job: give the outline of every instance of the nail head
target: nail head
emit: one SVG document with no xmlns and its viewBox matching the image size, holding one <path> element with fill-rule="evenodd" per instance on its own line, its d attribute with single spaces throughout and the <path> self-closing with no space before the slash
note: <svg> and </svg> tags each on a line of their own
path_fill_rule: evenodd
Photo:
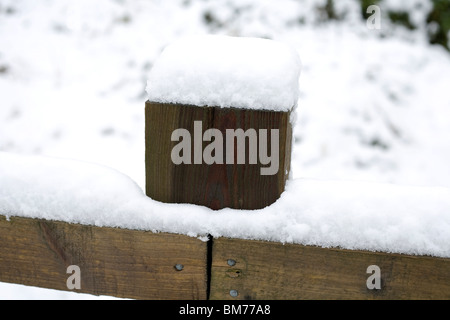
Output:
<svg viewBox="0 0 450 320">
<path fill-rule="evenodd" d="M 238 291 L 233 289 L 234 290 L 230 290 L 229 294 L 231 295 L 229 296 L 236 297 L 238 296 Z"/>
<path fill-rule="evenodd" d="M 227 263 L 229 266 L 234 266 L 236 263 L 236 261 L 232 259 L 229 259 L 228 258 Z"/>
<path fill-rule="evenodd" d="M 181 264 L 176 264 L 175 267 L 176 270 L 179 271 L 183 270 L 184 266 Z"/>
</svg>

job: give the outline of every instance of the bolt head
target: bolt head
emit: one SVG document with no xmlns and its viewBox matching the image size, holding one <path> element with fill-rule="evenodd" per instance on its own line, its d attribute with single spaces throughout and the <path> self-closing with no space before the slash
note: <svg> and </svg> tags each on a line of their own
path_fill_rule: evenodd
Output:
<svg viewBox="0 0 450 320">
<path fill-rule="evenodd" d="M 236 297 L 238 296 L 238 291 L 233 289 L 231 290 L 230 290 L 229 294 L 231 295 L 229 296 Z"/>
<path fill-rule="evenodd" d="M 183 270 L 184 266 L 181 264 L 177 264 L 173 267 L 178 271 L 179 271 Z"/>
<path fill-rule="evenodd" d="M 228 258 L 227 263 L 229 266 L 234 266 L 236 263 L 236 261 L 232 259 L 229 259 Z"/>
</svg>

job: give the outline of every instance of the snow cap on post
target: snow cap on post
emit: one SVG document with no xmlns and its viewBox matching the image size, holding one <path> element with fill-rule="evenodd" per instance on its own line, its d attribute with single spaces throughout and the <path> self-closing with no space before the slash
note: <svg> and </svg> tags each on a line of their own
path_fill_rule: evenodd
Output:
<svg viewBox="0 0 450 320">
<path fill-rule="evenodd" d="M 166 103 L 175 103 L 200 106 L 228 107 L 288 112 L 296 107 L 299 93 L 299 85 L 298 81 L 301 69 L 301 63 L 297 52 L 289 46 L 277 41 L 259 38 L 207 35 L 187 37 L 177 41 L 165 48 L 151 70 L 147 83 L 148 100 L 153 102 Z"/>
</svg>

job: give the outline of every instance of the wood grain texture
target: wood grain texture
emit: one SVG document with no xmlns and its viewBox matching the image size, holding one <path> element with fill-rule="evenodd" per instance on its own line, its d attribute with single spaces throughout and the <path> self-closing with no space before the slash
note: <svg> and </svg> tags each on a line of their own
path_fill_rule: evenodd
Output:
<svg viewBox="0 0 450 320">
<path fill-rule="evenodd" d="M 169 203 L 189 203 L 207 206 L 215 210 L 227 207 L 238 209 L 259 209 L 274 203 L 284 190 L 285 184 L 289 174 L 292 138 L 292 129 L 289 119 L 290 113 L 230 108 L 204 107 L 157 103 L 146 101 L 146 194 L 156 200 Z M 176 129 L 183 128 L 188 130 L 194 136 L 194 121 L 202 121 L 202 131 L 212 128 L 220 130 L 225 138 L 226 129 L 255 129 L 258 133 L 260 129 L 279 129 L 279 169 L 276 175 L 261 175 L 260 170 L 263 164 L 250 164 L 247 159 L 246 164 L 212 164 L 183 164 L 175 165 L 171 159 L 171 151 L 178 141 L 171 141 L 171 134 Z M 205 148 L 210 142 L 203 142 L 201 147 Z M 226 150 L 224 138 L 224 159 Z M 268 143 L 269 147 L 271 143 L 270 137 Z M 248 159 L 248 149 L 245 154 Z"/>
<path fill-rule="evenodd" d="M 220 238 L 214 239 L 211 276 L 211 299 L 264 299 L 287 300 L 310 299 L 438 299 L 446 300 L 450 299 L 450 259 L 421 256 L 416 256 L 325 248 L 257 241 Z M 381 270 L 381 289 L 368 289 L 366 283 L 371 274 L 366 272 L 369 265 L 378 265 Z M 230 296 L 230 290 L 237 290 L 239 295 L 235 298 Z M 234 266 L 227 265 L 228 258 L 237 261 Z"/>
<path fill-rule="evenodd" d="M 81 290 L 71 290 L 98 295 L 107 295 L 119 297 L 141 299 L 206 299 L 207 278 L 206 263 L 207 244 L 195 238 L 180 235 L 163 233 L 156 234 L 142 231 L 89 226 L 37 219 L 12 217 L 8 222 L 4 216 L 0 216 L 0 281 L 63 290 L 68 290 L 66 283 L 69 276 L 66 272 L 69 265 L 78 265 L 81 270 Z M 175 264 L 181 264 L 185 267 L 180 272 L 175 269 Z"/>
</svg>

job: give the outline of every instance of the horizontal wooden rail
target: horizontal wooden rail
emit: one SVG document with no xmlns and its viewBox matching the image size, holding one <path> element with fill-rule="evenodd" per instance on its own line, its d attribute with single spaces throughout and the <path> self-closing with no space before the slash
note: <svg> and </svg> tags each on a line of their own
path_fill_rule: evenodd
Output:
<svg viewBox="0 0 450 320">
<path fill-rule="evenodd" d="M 251 240 L 216 238 L 208 242 L 182 235 L 90 226 L 38 219 L 0 216 L 0 281 L 69 291 L 67 280 L 71 275 L 66 269 L 73 264 L 81 269 L 81 289 L 72 291 L 101 295 L 140 299 L 190 300 L 195 299 L 258 299 L 263 300 L 340 299 L 450 299 L 450 259 L 431 257 L 325 248 Z M 372 275 L 368 270 L 368 266 L 377 266 L 380 272 L 380 289 L 370 289 L 367 283 Z"/>
<path fill-rule="evenodd" d="M 450 299 L 450 259 L 446 259 L 431 257 L 336 249 L 268 242 L 219 238 L 214 240 L 213 249 L 211 299 L 268 299 L 281 300 L 304 299 L 366 299 L 397 299 Z M 381 285 L 380 289 L 368 289 L 367 282 L 373 273 L 366 273 L 369 266 L 379 266 Z"/>
<path fill-rule="evenodd" d="M 206 263 L 207 243 L 198 239 L 181 235 L 99 227 L 36 219 L 13 217 L 8 221 L 4 216 L 0 216 L 0 281 L 63 290 L 68 290 L 67 281 L 71 274 L 66 273 L 69 265 L 79 266 L 81 273 L 81 289 L 72 291 L 101 295 L 141 299 L 206 299 L 207 274 Z"/>
</svg>

